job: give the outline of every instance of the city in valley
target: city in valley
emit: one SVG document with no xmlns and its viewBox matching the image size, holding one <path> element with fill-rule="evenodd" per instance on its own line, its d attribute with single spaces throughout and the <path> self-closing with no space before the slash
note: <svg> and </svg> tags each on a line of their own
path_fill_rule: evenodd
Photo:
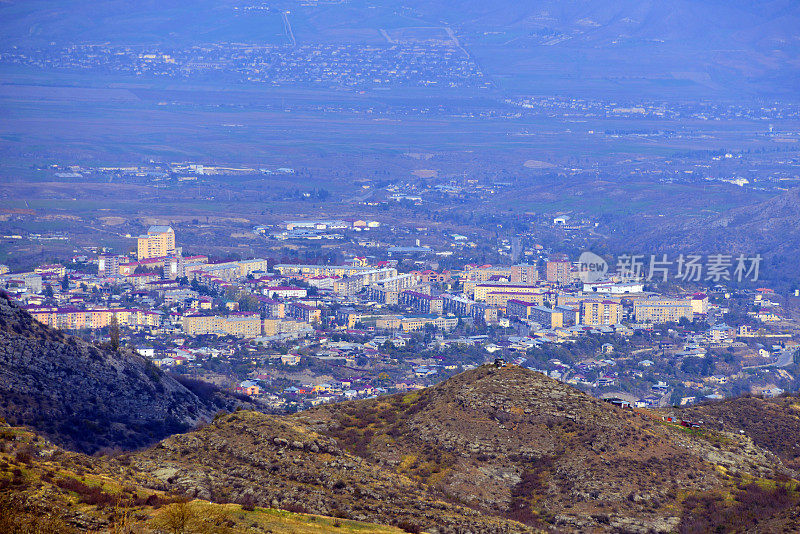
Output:
<svg viewBox="0 0 800 534">
<path fill-rule="evenodd" d="M 252 228 L 258 239 L 287 243 L 331 238 L 340 261 L 333 263 L 278 263 L 272 258 L 214 259 L 195 246 L 191 255 L 182 252 L 181 235 L 168 225 L 152 225 L 130 239 L 129 250 L 87 246 L 56 263 L 40 265 L 27 272 L 6 272 L 1 276 L 6 290 L 38 321 L 98 343 L 107 342 L 112 322 L 119 326 L 122 341 L 157 366 L 241 392 L 276 411 L 294 411 L 325 403 L 423 388 L 463 371 L 498 360 L 524 366 L 603 398 L 637 407 L 684 405 L 749 393 L 774 397 L 796 387 L 798 376 L 796 294 L 780 294 L 767 287 L 735 288 L 736 278 L 757 276 L 757 258 L 696 258 L 694 264 L 655 266 L 663 257 L 620 259 L 594 280 L 585 280 L 579 258 L 549 250 L 524 235 L 497 243 L 499 262 L 481 265 L 453 258 L 455 249 L 477 247 L 466 236 L 454 235 L 449 247 L 431 247 L 422 238 L 407 246 L 358 246 L 387 234 L 385 224 L 377 220 L 316 220 L 308 218 Z M 557 227 L 570 223 L 564 216 L 553 221 Z M 671 275 L 678 284 L 664 284 Z M 362 256 L 347 250 L 367 250 Z"/>
</svg>

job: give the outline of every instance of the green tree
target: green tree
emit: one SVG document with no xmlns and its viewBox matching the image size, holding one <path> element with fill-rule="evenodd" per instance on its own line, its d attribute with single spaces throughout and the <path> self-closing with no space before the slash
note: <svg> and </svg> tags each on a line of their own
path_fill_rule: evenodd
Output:
<svg viewBox="0 0 800 534">
<path fill-rule="evenodd" d="M 68 274 L 65 274 L 62 280 L 61 285 L 63 291 L 68 291 L 69 289 L 69 279 L 67 275 Z"/>
</svg>

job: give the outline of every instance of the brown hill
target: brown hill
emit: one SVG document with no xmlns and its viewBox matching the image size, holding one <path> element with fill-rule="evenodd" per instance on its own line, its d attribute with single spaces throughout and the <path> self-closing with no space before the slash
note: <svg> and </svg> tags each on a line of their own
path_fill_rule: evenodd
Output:
<svg viewBox="0 0 800 534">
<path fill-rule="evenodd" d="M 412 531 L 435 526 L 447 532 L 475 531 L 505 533 L 531 531 L 521 524 L 482 514 L 470 508 L 446 501 L 436 492 L 397 472 L 344 451 L 334 439 L 315 433 L 297 420 L 244 411 L 219 418 L 205 428 L 189 434 L 174 436 L 133 457 L 134 466 L 159 478 L 172 490 L 191 496 L 218 502 L 238 502 L 249 498 L 262 506 L 396 525 Z"/>
<path fill-rule="evenodd" d="M 773 454 L 756 446 L 747 436 L 713 429 L 698 431 L 663 422 L 659 415 L 620 409 L 539 374 L 519 367 L 484 366 L 418 392 L 328 405 L 285 418 L 241 411 L 220 418 L 199 431 L 168 438 L 157 446 L 132 456 L 133 466 L 160 479 L 166 489 L 220 502 L 250 499 L 262 505 L 440 532 L 611 531 L 638 532 L 703 532 L 742 516 L 741 528 L 753 528 L 768 520 L 782 525 L 788 509 L 800 501 L 791 472 Z"/>
<path fill-rule="evenodd" d="M 39 323 L 0 293 L 0 416 L 13 424 L 31 426 L 64 447 L 86 452 L 94 452 L 102 448 L 136 448 L 151 444 L 166 436 L 191 429 L 202 421 L 211 419 L 221 409 L 232 409 L 242 402 L 211 388 L 205 391 L 195 388 L 197 394 L 131 350 L 113 351 L 89 344 Z"/>
<path fill-rule="evenodd" d="M 535 524 L 546 522 L 564 528 L 586 529 L 606 525 L 627 530 L 672 531 L 680 522 L 680 510 L 674 506 L 685 491 L 705 492 L 723 490 L 730 482 L 720 475 L 719 467 L 756 477 L 770 476 L 780 467 L 776 461 L 743 439 L 728 438 L 725 447 L 720 447 L 718 435 L 689 435 L 685 430 L 605 403 L 538 373 L 517 367 L 497 368 L 486 366 L 417 393 L 321 407 L 295 416 L 318 431 L 337 438 L 346 449 L 374 462 L 391 466 L 411 478 L 438 488 L 443 494 L 481 510 Z"/>
<path fill-rule="evenodd" d="M 108 457 L 92 457 L 63 450 L 30 431 L 20 427 L 11 427 L 0 420 L 0 531 L 4 534 L 76 534 L 80 532 L 119 534 L 308 534 L 361 532 L 399 534 L 401 529 L 328 517 L 293 513 L 281 510 L 260 508 L 246 502 L 239 504 L 217 504 L 163 492 L 159 480 L 132 469 L 128 456 Z"/>
</svg>

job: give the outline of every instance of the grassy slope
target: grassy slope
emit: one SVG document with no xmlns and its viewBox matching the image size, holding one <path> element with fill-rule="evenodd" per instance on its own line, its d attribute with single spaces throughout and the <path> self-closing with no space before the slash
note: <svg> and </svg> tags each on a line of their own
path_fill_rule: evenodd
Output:
<svg viewBox="0 0 800 534">
<path fill-rule="evenodd" d="M 151 487 L 160 485 L 156 479 L 131 469 L 123 459 L 95 458 L 61 450 L 25 429 L 0 423 L 0 531 L 10 534 L 36 532 L 68 533 L 89 530 L 147 533 L 184 513 L 187 519 L 186 531 L 235 534 L 257 532 L 312 534 L 331 532 L 355 532 L 386 533 L 403 532 L 397 528 L 348 520 L 260 507 L 246 510 L 240 504 L 216 504 L 201 500 L 186 501 L 180 497 Z"/>
</svg>

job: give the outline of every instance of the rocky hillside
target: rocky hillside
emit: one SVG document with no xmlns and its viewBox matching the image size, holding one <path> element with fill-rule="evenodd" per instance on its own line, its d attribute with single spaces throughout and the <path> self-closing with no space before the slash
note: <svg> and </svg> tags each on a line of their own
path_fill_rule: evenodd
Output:
<svg viewBox="0 0 800 534">
<path fill-rule="evenodd" d="M 682 523 L 682 511 L 676 505 L 687 491 L 702 494 L 728 491 L 732 482 L 720 472 L 755 478 L 773 477 L 783 468 L 775 457 L 754 446 L 748 439 L 708 432 L 694 435 L 681 428 L 635 412 L 621 410 L 538 373 L 517 367 L 496 368 L 486 366 L 422 391 L 367 401 L 325 406 L 296 416 L 318 432 L 335 437 L 346 449 L 373 462 L 393 467 L 408 477 L 441 490 L 442 494 L 471 506 L 531 524 L 578 530 L 607 526 L 624 530 L 645 531 L 672 531 Z"/>
<path fill-rule="evenodd" d="M 399 526 L 411 532 L 434 527 L 450 532 L 514 533 L 531 531 L 522 524 L 483 514 L 453 501 L 393 469 L 367 460 L 342 449 L 335 439 L 316 433 L 297 420 L 244 411 L 221 417 L 199 431 L 166 439 L 151 449 L 133 455 L 132 463 L 137 469 L 159 478 L 168 489 L 188 496 L 219 502 L 237 502 L 251 500 L 259 505 L 305 513 L 312 513 Z"/>
<path fill-rule="evenodd" d="M 702 404 L 678 410 L 672 410 L 676 415 L 694 420 L 703 420 L 706 427 L 734 433 L 745 433 L 759 446 L 772 452 L 780 458 L 786 466 L 800 470 L 800 399 L 794 396 L 789 396 L 774 398 L 763 398 L 751 396 L 737 398 Z"/>
<path fill-rule="evenodd" d="M 633 217 L 614 235 L 613 244 L 620 250 L 636 250 L 647 253 L 661 251 L 676 255 L 680 253 L 717 254 L 744 254 L 749 257 L 759 254 L 764 258 L 758 275 L 770 284 L 786 284 L 795 288 L 797 281 L 797 250 L 800 245 L 800 188 L 793 188 L 767 200 L 726 210 L 720 214 L 695 213 L 682 217 Z M 706 232 L 698 232 L 696 228 L 707 228 Z M 742 197 L 738 196 L 735 202 L 742 202 Z M 686 202 L 684 206 L 690 206 L 692 202 Z M 678 213 L 673 206 L 672 211 Z"/>
<path fill-rule="evenodd" d="M 422 391 L 323 406 L 291 416 L 279 417 L 243 411 L 223 416 L 201 430 L 168 438 L 155 447 L 132 455 L 132 466 L 159 479 L 167 490 L 223 503 L 251 499 L 259 505 L 401 526 L 409 531 L 450 532 L 589 532 L 704 532 L 722 527 L 740 517 L 741 530 L 791 523 L 790 511 L 800 500 L 794 473 L 777 456 L 755 444 L 747 435 L 711 428 L 699 431 L 664 422 L 659 415 L 620 409 L 524 368 L 484 366 Z"/>
<path fill-rule="evenodd" d="M 103 448 L 137 448 L 153 443 L 173 433 L 189 430 L 202 421 L 211 419 L 220 409 L 233 409 L 239 401 L 218 393 L 198 395 L 136 354 L 126 350 L 116 352 L 99 348 L 41 324 L 0 294 L 0 415 L 13 424 L 30 426 L 65 447 L 86 452 L 94 452 Z"/>
<path fill-rule="evenodd" d="M 76 534 L 80 532 L 139 534 L 189 533 L 194 534 L 308 534 L 366 532 L 381 534 L 402 533 L 401 529 L 373 524 L 366 524 L 344 519 L 303 514 L 257 507 L 246 500 L 240 503 L 215 503 L 164 492 L 161 481 L 131 468 L 129 456 L 92 457 L 63 450 L 32 432 L 20 427 L 11 427 L 0 420 L 0 531 L 4 534 Z"/>
</svg>

